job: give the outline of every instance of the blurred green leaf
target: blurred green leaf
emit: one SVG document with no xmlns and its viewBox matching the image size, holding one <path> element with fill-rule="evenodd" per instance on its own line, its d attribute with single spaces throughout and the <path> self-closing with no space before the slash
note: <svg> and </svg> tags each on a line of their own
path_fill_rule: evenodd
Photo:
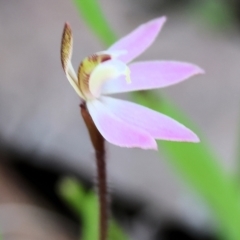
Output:
<svg viewBox="0 0 240 240">
<path fill-rule="evenodd" d="M 110 220 L 109 225 L 109 240 L 129 240 L 129 239 L 116 222 L 112 220 Z"/>
<path fill-rule="evenodd" d="M 98 204 L 96 195 L 91 192 L 87 193 L 85 191 L 81 184 L 76 181 L 75 179 L 69 178 L 63 178 L 59 185 L 59 192 L 61 196 L 68 204 L 77 215 L 80 218 L 82 218 L 82 238 L 80 239 L 87 240 L 91 240 L 98 239 L 98 227 L 99 229 L 98 221 L 99 217 L 98 216 Z"/>
<path fill-rule="evenodd" d="M 203 196 L 213 211 L 225 233 L 227 239 L 235 240 L 240 239 L 240 207 L 238 195 L 235 183 L 232 176 L 230 176 L 225 172 L 220 163 L 207 146 L 203 139 L 201 139 L 201 143 L 184 143 L 165 141 L 158 141 L 159 150 L 164 152 L 171 163 L 194 189 Z M 172 117 L 190 128 L 192 126 L 191 122 L 184 117 L 182 113 L 164 99 L 160 98 L 154 94 L 149 92 L 141 92 L 132 94 L 134 100 L 143 105 Z"/>
<path fill-rule="evenodd" d="M 82 220 L 82 240 L 98 240 L 99 230 L 99 216 L 98 199 L 95 193 L 91 191 L 86 192 L 80 183 L 74 179 L 70 178 L 63 178 L 59 185 L 59 192 L 61 196 L 73 210 Z M 109 224 L 109 240 L 128 240 L 127 236 L 123 233 L 121 229 L 118 225 L 114 220 L 110 219 Z"/>
<path fill-rule="evenodd" d="M 66 177 L 61 180 L 58 187 L 59 193 L 73 210 L 74 210 L 78 213 L 76 214 L 81 214 L 81 213 L 83 206 L 82 206 L 84 201 L 85 193 L 84 188 L 79 184 L 77 184 L 77 182 L 75 179 Z"/>
<path fill-rule="evenodd" d="M 204 0 L 200 1 L 194 1 L 193 3 L 194 7 L 194 11 L 192 12 L 196 13 L 208 26 L 210 23 L 210 26 L 220 28 L 226 28 L 230 26 L 235 20 L 234 12 L 233 11 L 230 2 L 223 0 Z"/>
<path fill-rule="evenodd" d="M 73 0 L 74 3 L 79 11 L 81 15 L 85 20 L 87 24 L 91 27 L 93 31 L 100 39 L 104 44 L 108 46 L 115 42 L 116 38 L 113 32 L 108 24 L 102 11 L 99 5 L 97 0 Z"/>
</svg>

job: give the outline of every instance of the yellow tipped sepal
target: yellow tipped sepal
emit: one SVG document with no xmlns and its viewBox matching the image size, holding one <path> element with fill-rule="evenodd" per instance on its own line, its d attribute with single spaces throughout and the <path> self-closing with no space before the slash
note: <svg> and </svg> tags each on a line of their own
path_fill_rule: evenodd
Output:
<svg viewBox="0 0 240 240">
<path fill-rule="evenodd" d="M 72 50 L 73 42 L 72 32 L 69 24 L 67 23 L 66 22 L 63 31 L 61 45 L 61 61 L 64 72 L 65 70 L 66 76 L 67 78 L 74 89 L 81 98 L 84 98 L 78 85 L 77 80 L 77 76 L 75 72 L 71 63 Z"/>
<path fill-rule="evenodd" d="M 71 60 L 72 50 L 73 41 L 71 28 L 70 27 L 68 23 L 65 23 L 65 24 L 62 36 L 61 49 L 61 58 L 62 66 L 65 72 L 67 71 L 68 65 Z"/>
</svg>

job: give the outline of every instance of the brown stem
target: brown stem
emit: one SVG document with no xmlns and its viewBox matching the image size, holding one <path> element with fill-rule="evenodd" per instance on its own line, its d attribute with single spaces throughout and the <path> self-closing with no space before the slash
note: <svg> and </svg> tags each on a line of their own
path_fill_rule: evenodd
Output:
<svg viewBox="0 0 240 240">
<path fill-rule="evenodd" d="M 100 240 L 105 240 L 107 239 L 108 217 L 107 190 L 106 171 L 105 153 L 103 152 L 96 152 L 97 170 L 98 185 L 100 209 Z"/>
<path fill-rule="evenodd" d="M 97 170 L 98 189 L 99 203 L 99 225 L 100 231 L 99 240 L 105 240 L 107 239 L 108 221 L 108 207 L 107 200 L 108 202 L 107 195 L 107 179 L 106 172 L 105 151 L 105 143 L 104 139 L 96 127 L 86 107 L 85 102 L 80 105 L 81 109 L 81 113 L 82 115 L 89 132 L 92 144 L 93 144 L 95 151 Z"/>
</svg>

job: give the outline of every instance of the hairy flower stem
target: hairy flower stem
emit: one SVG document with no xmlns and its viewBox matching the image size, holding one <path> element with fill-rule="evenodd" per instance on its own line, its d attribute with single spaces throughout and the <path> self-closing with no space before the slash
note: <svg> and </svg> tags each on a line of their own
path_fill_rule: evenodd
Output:
<svg viewBox="0 0 240 240">
<path fill-rule="evenodd" d="M 98 187 L 99 194 L 100 214 L 100 235 L 99 239 L 101 240 L 105 240 L 107 239 L 108 217 L 107 195 L 107 189 L 106 174 L 106 170 L 105 153 L 103 152 L 96 152 L 97 169 Z"/>
<path fill-rule="evenodd" d="M 99 230 L 100 228 L 99 240 L 106 240 L 107 238 L 108 226 L 108 207 L 107 200 L 108 202 L 107 195 L 107 179 L 106 172 L 105 151 L 105 143 L 104 139 L 96 127 L 86 107 L 86 106 L 85 102 L 80 105 L 81 109 L 81 113 L 89 132 L 90 137 L 95 151 L 97 170 L 98 191 L 99 201 Z"/>
</svg>

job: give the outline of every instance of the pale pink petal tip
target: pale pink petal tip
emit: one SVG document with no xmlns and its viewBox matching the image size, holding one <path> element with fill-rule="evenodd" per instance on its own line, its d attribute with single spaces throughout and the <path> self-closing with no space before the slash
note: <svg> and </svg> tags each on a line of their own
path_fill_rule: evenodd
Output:
<svg viewBox="0 0 240 240">
<path fill-rule="evenodd" d="M 148 48 L 155 40 L 157 36 L 164 24 L 166 20 L 166 17 L 160 17 L 147 22 L 141 25 L 124 37 L 119 40 L 111 46 L 108 50 L 108 51 L 125 50 L 129 53 L 127 54 L 119 57 L 120 60 L 126 63 L 131 61 L 138 56 Z"/>
<path fill-rule="evenodd" d="M 179 82 L 186 80 L 196 75 L 203 74 L 205 74 L 205 70 L 204 70 L 198 66 L 193 64 L 185 63 L 186 65 L 185 71 L 183 70 L 185 69 L 180 70 L 182 69 L 179 69 L 179 75 L 183 74 L 185 72 L 186 75 L 185 74 L 185 78 L 184 78 L 180 81 Z"/>
<path fill-rule="evenodd" d="M 152 138 L 152 141 L 147 144 L 148 145 L 145 144 L 137 146 L 134 147 L 145 149 L 143 150 L 156 150 L 157 151 L 158 150 L 158 146 L 155 140 Z"/>
<path fill-rule="evenodd" d="M 166 22 L 167 18 L 166 16 L 164 16 L 151 20 L 154 21 L 159 22 L 157 23 L 161 26 Z"/>
<path fill-rule="evenodd" d="M 186 136 L 183 136 L 182 142 L 189 142 L 196 143 L 200 142 L 200 140 L 198 136 L 193 132 L 189 129 L 186 128 Z"/>
<path fill-rule="evenodd" d="M 196 65 L 195 64 L 195 69 L 194 74 L 205 74 L 205 70 Z"/>
<path fill-rule="evenodd" d="M 201 142 L 200 141 L 200 140 L 197 136 L 196 139 L 192 142 L 197 143 Z"/>
</svg>

